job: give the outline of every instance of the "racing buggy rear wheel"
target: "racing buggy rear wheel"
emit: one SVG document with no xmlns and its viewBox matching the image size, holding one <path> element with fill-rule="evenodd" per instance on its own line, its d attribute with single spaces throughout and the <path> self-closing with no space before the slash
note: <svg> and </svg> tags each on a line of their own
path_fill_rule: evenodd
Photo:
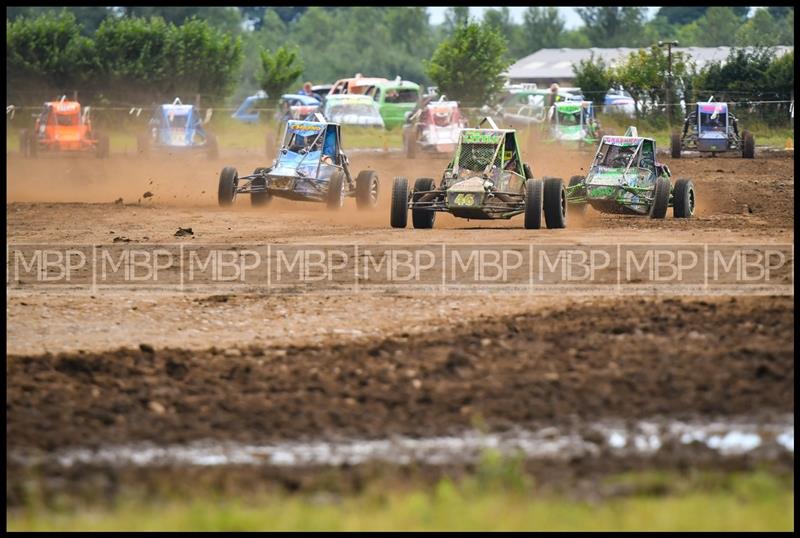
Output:
<svg viewBox="0 0 800 538">
<path fill-rule="evenodd" d="M 110 146 L 109 139 L 108 135 L 102 134 L 97 134 L 96 154 L 97 158 L 105 158 L 109 157 L 110 151 Z"/>
<path fill-rule="evenodd" d="M 543 206 L 546 225 L 550 229 L 566 227 L 567 209 L 566 189 L 561 178 L 546 177 L 544 180 Z"/>
<path fill-rule="evenodd" d="M 682 144 L 681 136 L 677 133 L 673 133 L 671 136 L 671 157 L 675 159 L 681 158 Z"/>
<path fill-rule="evenodd" d="M 218 197 L 218 202 L 221 207 L 231 206 L 234 201 L 238 184 L 238 171 L 233 167 L 228 166 L 224 168 L 220 174 L 219 180 Z"/>
<path fill-rule="evenodd" d="M 359 173 L 356 179 L 356 200 L 358 209 L 374 208 L 377 204 L 379 189 L 379 183 L 377 173 L 370 170 L 364 170 Z"/>
<path fill-rule="evenodd" d="M 206 142 L 207 146 L 207 154 L 209 159 L 213 160 L 219 158 L 219 153 L 218 144 L 216 136 L 212 133 L 207 133 L 207 138 Z"/>
<path fill-rule="evenodd" d="M 343 206 L 344 196 L 344 172 L 340 170 L 335 171 L 330 178 L 326 202 L 328 209 L 335 210 L 340 208 Z"/>
<path fill-rule="evenodd" d="M 754 136 L 749 131 L 745 130 L 742 136 L 742 157 L 751 159 L 754 158 L 755 149 L 755 145 Z"/>
<path fill-rule="evenodd" d="M 433 228 L 436 214 L 435 211 L 430 210 L 416 209 L 412 208 L 412 219 L 413 227 L 417 229 L 429 229 Z M 414 192 L 431 191 L 435 189 L 435 183 L 433 178 L 419 178 L 415 181 Z"/>
<path fill-rule="evenodd" d="M 684 178 L 676 180 L 672 195 L 673 199 L 673 218 L 689 218 L 694 215 L 695 207 L 695 194 L 693 182 L 689 179 Z"/>
<path fill-rule="evenodd" d="M 576 214 L 581 215 L 581 216 L 586 214 L 588 204 L 585 202 L 581 203 L 577 203 L 569 204 L 570 210 L 574 210 Z M 585 180 L 584 176 L 575 175 L 571 177 L 569 182 L 568 187 L 571 188 L 584 184 Z M 573 197 L 577 191 L 577 196 L 586 196 L 586 190 L 585 185 L 583 187 L 575 188 L 572 192 Z"/>
<path fill-rule="evenodd" d="M 666 215 L 668 207 L 670 195 L 670 181 L 665 177 L 659 177 L 656 181 L 653 193 L 653 199 L 650 211 L 650 217 L 656 219 L 663 219 Z"/>
<path fill-rule="evenodd" d="M 252 207 L 263 207 L 269 204 L 273 198 L 271 193 L 265 191 L 263 192 L 251 192 L 250 197 Z M 266 187 L 266 178 L 256 178 L 251 181 L 251 186 Z M 271 168 L 264 167 L 260 167 L 253 170 L 253 175 L 257 175 L 263 172 L 269 172 Z"/>
<path fill-rule="evenodd" d="M 543 181 L 531 178 L 526 181 L 525 188 L 524 227 L 527 229 L 540 229 L 541 225 L 543 208 Z"/>
<path fill-rule="evenodd" d="M 408 217 L 408 182 L 406 177 L 396 177 L 393 182 L 391 204 L 390 223 L 393 228 L 406 228 Z"/>
<path fill-rule="evenodd" d="M 145 155 L 149 154 L 150 144 L 150 140 L 149 136 L 145 133 L 141 133 L 137 135 L 137 151 L 139 155 Z"/>
</svg>

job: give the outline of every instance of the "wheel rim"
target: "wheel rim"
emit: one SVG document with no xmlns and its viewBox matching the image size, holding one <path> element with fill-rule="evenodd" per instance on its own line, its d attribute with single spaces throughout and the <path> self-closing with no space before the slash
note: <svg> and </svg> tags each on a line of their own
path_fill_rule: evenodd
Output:
<svg viewBox="0 0 800 538">
<path fill-rule="evenodd" d="M 695 210 L 695 194 L 693 188 L 690 188 L 688 194 L 689 201 L 688 205 L 689 215 L 693 215 Z"/>
<path fill-rule="evenodd" d="M 371 184 L 370 193 L 370 197 L 373 204 L 377 202 L 378 194 L 378 184 L 377 177 Z"/>
<path fill-rule="evenodd" d="M 561 207 L 561 213 L 563 218 L 566 219 L 567 209 L 567 204 L 565 190 L 562 186 L 560 193 Z"/>
</svg>

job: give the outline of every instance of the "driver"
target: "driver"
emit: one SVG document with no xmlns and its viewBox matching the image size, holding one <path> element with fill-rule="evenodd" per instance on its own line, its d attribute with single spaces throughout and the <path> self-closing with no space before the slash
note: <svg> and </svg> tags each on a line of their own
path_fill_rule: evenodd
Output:
<svg viewBox="0 0 800 538">
<path fill-rule="evenodd" d="M 631 147 L 617 146 L 615 145 L 610 147 L 603 164 L 608 167 L 615 168 L 626 167 L 633 155 L 635 148 Z"/>
</svg>

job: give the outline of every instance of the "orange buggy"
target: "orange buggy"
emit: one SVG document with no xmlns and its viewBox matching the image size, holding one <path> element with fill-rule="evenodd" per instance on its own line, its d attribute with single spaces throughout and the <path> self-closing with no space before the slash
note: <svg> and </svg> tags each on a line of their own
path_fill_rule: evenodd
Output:
<svg viewBox="0 0 800 538">
<path fill-rule="evenodd" d="M 92 128 L 91 122 L 88 117 L 89 107 L 81 114 L 81 105 L 76 101 L 67 101 L 63 96 L 60 101 L 46 102 L 41 113 L 36 120 L 33 131 L 26 129 L 22 131 L 20 138 L 20 149 L 23 156 L 34 157 L 41 151 L 54 152 L 79 152 L 92 151 L 99 158 L 109 157 L 109 140 L 107 135 L 100 134 Z"/>
</svg>

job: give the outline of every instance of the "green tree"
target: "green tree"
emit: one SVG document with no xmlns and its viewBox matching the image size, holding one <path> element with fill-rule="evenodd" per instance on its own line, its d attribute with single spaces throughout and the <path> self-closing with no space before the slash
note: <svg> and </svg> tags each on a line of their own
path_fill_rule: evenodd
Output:
<svg viewBox="0 0 800 538">
<path fill-rule="evenodd" d="M 451 98 L 472 106 L 482 105 L 490 101 L 503 86 L 505 77 L 501 74 L 509 67 L 509 62 L 503 59 L 507 47 L 502 36 L 494 30 L 476 23 L 470 23 L 456 29 L 451 37 L 440 43 L 429 62 L 425 64 L 429 76 L 438 86 L 440 91 Z"/>
<path fill-rule="evenodd" d="M 741 19 L 736 14 L 730 7 L 715 6 L 708 8 L 705 15 L 697 21 L 693 43 L 699 46 L 730 46 L 735 43 L 736 33 L 742 25 Z"/>
<path fill-rule="evenodd" d="M 651 37 L 643 35 L 645 16 L 643 8 L 635 7 L 605 7 L 593 7 L 577 8 L 578 13 L 585 25 L 585 32 L 593 46 L 603 47 L 638 46 L 651 42 Z"/>
<path fill-rule="evenodd" d="M 658 111 L 665 102 L 668 81 L 670 87 L 671 105 L 677 103 L 679 95 L 677 91 L 680 82 L 688 78 L 692 67 L 688 57 L 685 53 L 678 51 L 672 51 L 672 77 L 668 80 L 668 61 L 667 52 L 661 47 L 655 45 L 647 49 L 641 49 L 632 53 L 622 62 L 610 70 L 609 77 L 611 83 L 615 85 L 620 84 L 629 92 L 636 104 L 637 118 L 639 117 L 640 105 L 644 111 Z M 676 107 L 672 106 L 668 109 L 670 116 L 674 117 Z"/>
<path fill-rule="evenodd" d="M 302 62 L 298 59 L 296 51 L 280 46 L 273 55 L 268 51 L 262 51 L 260 55 L 262 72 L 259 77 L 259 82 L 262 89 L 267 93 L 269 102 L 275 103 L 280 97 L 299 77 L 303 72 Z"/>
<path fill-rule="evenodd" d="M 520 57 L 524 53 L 525 49 L 522 39 L 521 31 L 521 27 L 512 21 L 508 7 L 502 7 L 498 9 L 487 9 L 484 13 L 482 24 L 495 30 L 506 39 L 508 49 L 505 55 L 506 59 L 513 61 Z"/>
<path fill-rule="evenodd" d="M 74 14 L 68 11 L 56 12 L 47 12 L 35 18 L 22 17 L 12 22 L 7 19 L 7 96 L 19 103 L 41 102 L 45 97 L 54 98 L 53 92 L 66 92 L 91 85 L 97 75 L 99 68 L 92 40 L 84 36 Z"/>
<path fill-rule="evenodd" d="M 531 54 L 541 49 L 560 46 L 564 37 L 565 20 L 560 16 L 558 9 L 553 7 L 528 7 L 523 16 L 522 31 L 522 43 L 524 47 L 524 55 Z"/>
<path fill-rule="evenodd" d="M 753 16 L 743 25 L 738 30 L 735 35 L 736 44 L 740 46 L 768 46 L 781 45 L 782 32 L 783 28 L 773 17 L 770 13 L 768 9 L 762 8 L 756 10 Z"/>
<path fill-rule="evenodd" d="M 575 75 L 575 85 L 580 88 L 585 95 L 598 105 L 603 105 L 605 94 L 611 86 L 611 80 L 610 71 L 607 65 L 602 58 L 596 58 L 593 52 L 588 60 L 581 60 L 577 65 L 573 65 L 573 71 Z"/>
<path fill-rule="evenodd" d="M 663 18 L 669 25 L 681 25 L 688 24 L 695 21 L 704 16 L 709 7 L 706 6 L 682 6 L 678 7 L 661 7 L 657 13 L 656 18 Z"/>
<path fill-rule="evenodd" d="M 444 22 L 442 24 L 443 29 L 447 36 L 451 35 L 456 29 L 469 23 L 470 18 L 469 11 L 469 7 L 463 6 L 449 7 L 445 12 Z"/>
<path fill-rule="evenodd" d="M 47 13 L 57 14 L 63 12 L 68 12 L 75 16 L 76 20 L 80 25 L 82 34 L 88 36 L 93 34 L 105 18 L 110 16 L 114 16 L 114 12 L 111 8 L 99 6 L 79 6 L 57 7 L 47 7 L 11 6 L 7 8 L 7 20 L 14 21 L 21 17 L 34 18 Z"/>
</svg>

